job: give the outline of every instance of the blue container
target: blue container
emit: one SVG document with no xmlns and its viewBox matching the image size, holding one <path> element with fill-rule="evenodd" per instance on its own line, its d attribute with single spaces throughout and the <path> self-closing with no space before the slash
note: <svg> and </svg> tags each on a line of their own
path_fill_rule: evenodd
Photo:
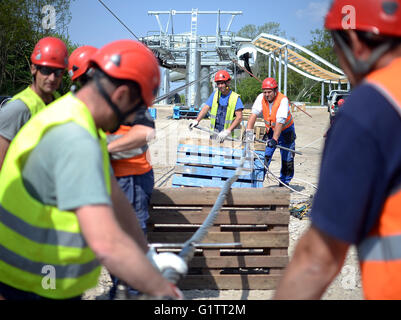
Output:
<svg viewBox="0 0 401 320">
<path fill-rule="evenodd" d="M 148 110 L 152 118 L 155 120 L 157 115 L 157 109 L 155 108 L 148 108 Z"/>
</svg>

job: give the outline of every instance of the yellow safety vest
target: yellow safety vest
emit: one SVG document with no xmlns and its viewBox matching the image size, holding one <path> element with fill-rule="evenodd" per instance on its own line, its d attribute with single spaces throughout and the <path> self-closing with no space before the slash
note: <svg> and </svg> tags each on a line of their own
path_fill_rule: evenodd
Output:
<svg viewBox="0 0 401 320">
<path fill-rule="evenodd" d="M 46 107 L 46 105 L 42 99 L 28 86 L 28 87 L 11 98 L 10 102 L 18 99 L 24 102 L 24 103 L 28 108 L 30 111 L 32 117 L 34 115 Z M 55 100 L 56 99 L 60 97 L 60 96 L 56 91 L 53 95 Z"/>
<path fill-rule="evenodd" d="M 106 136 L 102 130 L 96 128 L 94 121 L 87 107 L 70 93 L 57 100 L 53 105 L 31 119 L 28 124 L 24 126 L 16 137 L 11 143 L 0 174 L 0 282 L 21 290 L 31 292 L 48 298 L 63 299 L 79 296 L 88 289 L 96 286 L 101 269 L 93 251 L 88 246 L 81 232 L 76 213 L 69 211 L 61 211 L 56 207 L 40 203 L 27 192 L 22 179 L 22 170 L 30 153 L 37 145 L 45 133 L 51 128 L 61 124 L 73 121 L 85 129 L 98 141 L 103 154 L 103 162 L 105 179 L 109 194 L 111 193 L 110 176 Z M 46 277 L 51 275 L 55 276 L 55 289 L 49 288 L 50 280 Z"/>
<path fill-rule="evenodd" d="M 235 109 L 238 99 L 241 96 L 233 91 L 231 91 L 231 92 L 228 103 L 225 121 L 224 125 L 224 129 L 228 129 L 231 125 L 235 118 Z M 220 91 L 216 90 L 214 95 L 213 102 L 211 107 L 210 118 L 211 130 L 214 131 L 215 127 L 217 112 L 219 105 Z M 233 130 L 231 134 L 232 137 L 238 137 L 240 133 L 240 131 L 241 130 Z"/>
</svg>

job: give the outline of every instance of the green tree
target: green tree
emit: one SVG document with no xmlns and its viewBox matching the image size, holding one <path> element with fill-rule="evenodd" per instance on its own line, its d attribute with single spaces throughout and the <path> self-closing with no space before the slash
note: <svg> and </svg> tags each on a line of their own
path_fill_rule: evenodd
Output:
<svg viewBox="0 0 401 320">
<path fill-rule="evenodd" d="M 261 93 L 261 85 L 259 81 L 254 78 L 249 76 L 247 73 L 243 73 L 239 78 L 239 84 L 237 87 L 237 91 L 241 96 L 241 100 L 246 104 L 252 103 L 256 99 L 257 95 Z M 257 37 L 260 33 L 267 33 L 286 38 L 286 32 L 280 29 L 280 24 L 276 22 L 268 22 L 258 26 L 251 24 L 246 25 L 239 30 L 236 35 L 242 37 L 253 39 Z M 256 62 L 252 69 L 253 74 L 260 79 L 266 78 L 268 73 L 268 59 L 265 55 L 259 54 Z"/>
<path fill-rule="evenodd" d="M 262 33 L 266 33 L 271 34 L 282 37 L 286 37 L 286 36 L 285 32 L 281 30 L 280 25 L 279 23 L 275 22 L 267 22 L 260 26 L 257 26 L 253 24 L 250 24 L 246 25 L 239 30 L 236 34 L 237 36 L 242 37 L 253 39 L 257 36 Z"/>
<path fill-rule="evenodd" d="M 72 0 L 0 0 L 0 94 L 5 95 L 13 95 L 31 83 L 32 79 L 30 72 L 30 56 L 37 41 L 41 38 L 47 36 L 55 36 L 61 38 L 66 43 L 70 53 L 76 47 L 68 39 L 67 27 L 71 19 L 70 8 L 70 4 Z M 51 5 L 55 10 L 56 17 L 55 22 L 54 29 L 44 28 L 42 23 L 48 12 L 42 10 L 45 5 Z M 65 93 L 69 87 L 69 80 L 67 76 L 64 77 L 64 86 L 60 93 Z"/>
<path fill-rule="evenodd" d="M 339 65 L 337 57 L 333 50 L 334 43 L 330 34 L 326 29 L 316 29 L 312 31 L 311 30 L 312 38 L 311 44 L 306 46 L 306 48 L 336 66 Z M 320 62 L 315 62 L 318 63 Z"/>
</svg>

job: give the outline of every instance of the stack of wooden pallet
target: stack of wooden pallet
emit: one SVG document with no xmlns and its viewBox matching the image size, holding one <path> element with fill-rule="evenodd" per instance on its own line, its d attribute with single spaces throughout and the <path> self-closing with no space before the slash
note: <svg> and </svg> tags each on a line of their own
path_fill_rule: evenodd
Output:
<svg viewBox="0 0 401 320">
<path fill-rule="evenodd" d="M 208 140 L 182 139 L 178 145 L 177 156 L 177 162 L 172 183 L 173 186 L 202 187 L 222 187 L 227 179 L 233 176 L 241 160 L 243 154 L 243 150 L 240 143 L 229 143 L 219 144 L 212 140 Z M 232 186 L 234 188 L 259 188 L 263 187 L 264 175 L 264 169 L 263 164 L 257 159 L 252 158 L 245 162 L 243 173 Z M 256 151 L 262 160 L 264 157 L 264 151 Z"/>
<path fill-rule="evenodd" d="M 275 288 L 288 261 L 289 229 L 289 192 L 283 188 L 249 188 L 247 189 L 231 189 L 222 209 L 203 242 L 204 246 L 197 246 L 194 257 L 189 264 L 189 274 L 178 284 L 181 289 L 248 289 L 269 290 Z M 148 238 L 150 243 L 157 244 L 181 244 L 188 240 L 203 222 L 217 199 L 220 190 L 212 188 L 155 188 L 151 200 Z M 160 252 L 167 251 L 178 253 L 180 250 L 178 245 L 174 248 L 156 250 Z M 237 246 L 227 246 L 226 243 L 241 243 Z M 212 249 L 209 244 L 215 244 Z"/>
</svg>

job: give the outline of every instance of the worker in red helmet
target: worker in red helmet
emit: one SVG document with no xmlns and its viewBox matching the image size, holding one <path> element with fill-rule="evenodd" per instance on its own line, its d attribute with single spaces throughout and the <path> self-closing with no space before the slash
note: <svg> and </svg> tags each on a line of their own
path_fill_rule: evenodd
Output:
<svg viewBox="0 0 401 320">
<path fill-rule="evenodd" d="M 145 235 L 147 234 L 147 222 L 149 218 L 149 214 L 148 209 L 154 186 L 154 173 L 150 161 L 150 154 L 148 146 L 148 142 L 155 136 L 155 123 L 148 111 L 147 106 L 143 105 L 135 113 L 135 117 L 133 121 L 122 123 L 116 132 L 107 134 L 108 148 L 110 155 L 113 171 L 119 185 L 134 209 L 137 218 L 141 228 Z M 94 47 L 86 45 L 77 48 L 70 54 L 68 72 L 76 87 L 82 87 L 90 78 L 88 72 L 90 65 L 90 58 L 99 50 Z M 109 292 L 110 300 L 115 298 L 118 281 L 117 277 L 111 275 L 113 284 Z M 133 295 L 137 295 L 138 291 L 129 287 L 129 292 Z"/>
<path fill-rule="evenodd" d="M 73 91 L 75 91 L 78 87 L 82 87 L 88 80 L 89 60 L 90 58 L 98 49 L 92 46 L 85 45 L 75 49 L 71 54 L 69 58 L 68 65 L 68 73 L 71 79 L 75 84 Z"/>
<path fill-rule="evenodd" d="M 401 299 L 400 257 L 401 217 L 400 212 L 401 192 L 401 83 L 398 79 L 401 72 L 401 0 L 334 0 L 325 20 L 325 27 L 331 32 L 334 42 L 334 48 L 341 66 L 354 88 L 346 103 L 348 107 L 341 109 L 328 133 L 322 158 L 318 190 L 314 198 L 311 217 L 311 225 L 299 241 L 292 259 L 277 289 L 275 299 L 319 299 L 342 268 L 350 246 L 355 245 L 358 251 L 363 291 L 365 299 Z"/>
<path fill-rule="evenodd" d="M 217 139 L 219 142 L 223 142 L 227 137 L 236 138 L 240 137 L 240 124 L 242 120 L 242 111 L 244 107 L 239 95 L 230 89 L 230 82 L 231 78 L 228 72 L 224 70 L 219 70 L 215 75 L 214 80 L 218 88 L 211 94 L 199 113 L 196 120 L 191 121 L 189 126 L 190 130 L 198 125 L 199 123 L 207 114 L 210 110 L 210 125 L 211 131 L 218 132 Z"/>
<path fill-rule="evenodd" d="M 150 106 L 159 87 L 160 78 L 158 62 L 151 51 L 140 42 L 129 40 L 118 40 L 110 43 L 99 49 L 90 59 L 90 79 L 76 94 L 70 92 L 31 119 L 20 131 L 11 144 L 0 177 L 0 203 L 1 209 L 0 230 L 0 299 L 79 299 L 85 291 L 97 285 L 102 264 L 112 273 L 131 286 L 149 295 L 182 298 L 180 290 L 163 277 L 159 269 L 164 266 L 184 275 L 187 269 L 186 263 L 177 255 L 164 253 L 158 254 L 148 248 L 147 242 L 130 204 L 111 171 L 105 131 L 114 131 L 125 121 L 129 121 L 141 105 Z M 52 276 L 49 281 L 44 280 L 49 269 Z"/>
<path fill-rule="evenodd" d="M 67 48 L 63 41 L 57 38 L 51 37 L 46 37 L 37 42 L 31 55 L 31 65 L 30 70 L 33 77 L 33 83 L 22 91 L 17 94 L 5 105 L 0 109 L 0 170 L 10 143 L 23 125 L 35 114 L 41 110 L 47 105 L 55 100 L 58 95 L 56 91 L 61 85 L 63 75 L 68 63 L 68 53 Z"/>
<path fill-rule="evenodd" d="M 269 166 L 277 144 L 290 149 L 295 149 L 295 142 L 296 136 L 293 118 L 289 106 L 289 99 L 278 90 L 277 81 L 273 78 L 266 78 L 262 83 L 262 93 L 258 95 L 253 105 L 251 114 L 248 120 L 246 132 L 246 137 L 250 142 L 253 138 L 253 130 L 255 122 L 258 116 L 263 115 L 266 129 L 264 140 L 267 139 L 265 153 L 265 167 Z M 280 150 L 282 163 L 281 162 L 280 180 L 279 187 L 289 184 L 294 175 L 294 153 L 284 150 Z"/>
<path fill-rule="evenodd" d="M 148 144 L 155 136 L 155 122 L 147 109 L 149 105 L 144 104 L 136 110 L 133 121 L 124 121 L 115 133 L 107 132 L 108 149 L 114 174 L 120 187 L 129 201 L 137 217 L 140 227 L 145 235 L 147 235 L 147 226 L 149 218 L 149 208 L 151 196 L 154 188 L 154 173 L 150 158 L 150 152 Z M 114 299 L 116 295 L 119 279 L 113 275 L 110 276 L 113 284 L 109 292 L 109 299 Z M 133 288 L 128 288 L 130 295 L 140 295 L 139 291 Z"/>
</svg>

